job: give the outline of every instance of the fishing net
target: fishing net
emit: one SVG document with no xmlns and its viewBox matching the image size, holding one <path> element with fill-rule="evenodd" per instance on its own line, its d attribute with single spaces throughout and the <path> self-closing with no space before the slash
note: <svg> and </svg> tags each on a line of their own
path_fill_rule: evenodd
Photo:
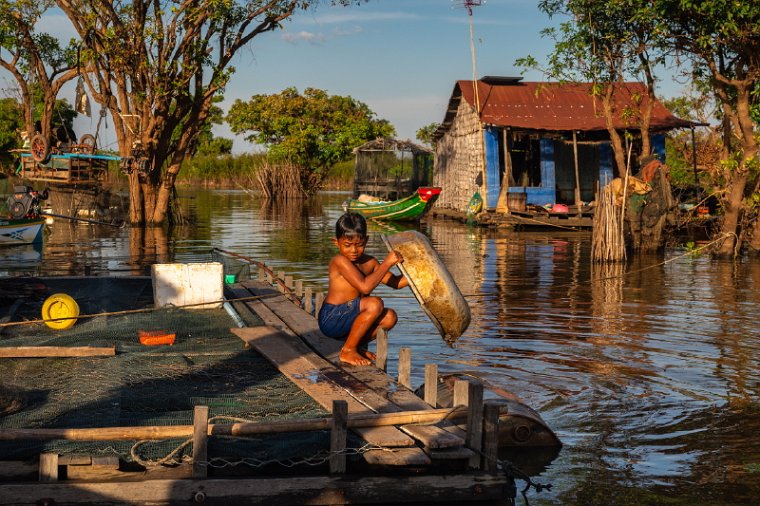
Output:
<svg viewBox="0 0 760 506">
<path fill-rule="evenodd" d="M 0 342 L 1 347 L 34 346 L 65 346 L 116 347 L 116 356 L 89 357 L 0 359 L 0 430 L 10 428 L 85 428 L 139 426 L 192 425 L 194 406 L 208 406 L 211 423 L 326 417 L 325 411 L 254 350 L 244 348 L 242 341 L 229 330 L 236 323 L 225 309 L 168 308 L 152 310 L 151 280 L 147 278 L 90 278 L 85 282 L 73 280 L 44 280 L 49 290 L 67 293 L 77 301 L 82 315 L 109 312 L 105 315 L 80 318 L 71 329 L 55 331 L 40 323 L 3 327 Z M 30 459 L 43 451 L 64 454 L 115 455 L 128 462 L 157 463 L 179 448 L 173 456 L 174 461 L 185 459 L 192 453 L 192 445 L 181 447 L 185 440 L 153 441 L 139 444 L 135 441 L 14 441 L 0 442 L 0 460 Z M 210 438 L 209 443 L 209 460 L 214 462 L 260 464 L 276 461 L 302 460 L 329 448 L 329 434 L 321 432 L 237 439 Z M 148 346 L 139 343 L 138 331 L 175 333 L 174 345 Z M 29 300 L 18 312 L 17 319 L 32 320 L 39 317 L 40 300 Z M 246 324 L 252 326 L 262 324 L 254 315 L 245 314 Z"/>
</svg>

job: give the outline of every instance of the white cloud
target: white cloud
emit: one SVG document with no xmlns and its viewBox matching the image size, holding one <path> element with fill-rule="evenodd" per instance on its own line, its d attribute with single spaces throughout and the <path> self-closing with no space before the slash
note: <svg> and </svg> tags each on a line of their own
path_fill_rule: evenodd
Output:
<svg viewBox="0 0 760 506">
<path fill-rule="evenodd" d="M 296 33 L 286 32 L 282 34 L 282 39 L 286 41 L 291 43 L 306 42 L 317 45 L 322 43 L 326 40 L 326 36 L 324 34 L 304 31 L 301 31 Z"/>
</svg>

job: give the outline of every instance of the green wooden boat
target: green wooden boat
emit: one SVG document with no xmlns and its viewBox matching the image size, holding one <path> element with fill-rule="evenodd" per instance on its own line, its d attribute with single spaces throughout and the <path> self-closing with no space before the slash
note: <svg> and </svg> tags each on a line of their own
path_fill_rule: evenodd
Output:
<svg viewBox="0 0 760 506">
<path fill-rule="evenodd" d="M 402 199 L 391 201 L 374 201 L 366 202 L 356 199 L 351 199 L 345 202 L 343 206 L 346 211 L 356 212 L 363 215 L 366 219 L 397 221 L 412 221 L 421 217 L 430 207 L 437 198 L 441 191 L 440 187 L 419 187 L 415 193 Z"/>
</svg>

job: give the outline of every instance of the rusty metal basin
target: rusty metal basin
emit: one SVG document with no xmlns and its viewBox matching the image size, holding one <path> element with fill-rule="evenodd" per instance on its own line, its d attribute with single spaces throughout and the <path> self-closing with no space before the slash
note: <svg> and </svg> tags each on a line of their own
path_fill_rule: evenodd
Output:
<svg viewBox="0 0 760 506">
<path fill-rule="evenodd" d="M 403 263 L 398 264 L 400 270 L 407 277 L 411 289 L 421 306 L 446 341 L 451 344 L 464 333 L 470 322 L 470 309 L 454 280 L 427 237 L 418 231 L 410 230 L 382 237 L 388 249 L 400 252 L 404 259 Z"/>
</svg>

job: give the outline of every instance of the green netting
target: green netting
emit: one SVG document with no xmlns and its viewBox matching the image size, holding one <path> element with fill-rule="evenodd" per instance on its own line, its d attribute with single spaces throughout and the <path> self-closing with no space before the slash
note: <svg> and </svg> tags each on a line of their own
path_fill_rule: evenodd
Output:
<svg viewBox="0 0 760 506">
<path fill-rule="evenodd" d="M 318 405 L 255 351 L 244 349 L 242 341 L 228 330 L 236 325 L 225 309 L 198 310 L 172 308 L 145 312 L 82 318 L 71 329 L 55 331 L 39 323 L 3 328 L 0 346 L 116 346 L 116 356 L 72 358 L 1 359 L 0 364 L 0 428 L 38 428 L 47 427 L 80 428 L 192 424 L 193 406 L 208 405 L 213 423 L 318 417 L 327 415 Z M 116 455 L 127 461 L 159 461 L 184 442 L 168 440 L 134 446 L 136 442 L 24 441 L 0 442 L 0 460 L 31 458 L 44 451 L 66 454 Z M 209 459 L 258 461 L 296 459 L 314 455 L 328 447 L 329 438 L 323 433 L 273 436 L 228 440 L 212 437 L 209 444 Z M 50 287 L 74 296 L 84 315 L 150 303 L 150 281 L 125 278 L 121 282 L 112 279 Z M 139 343 L 138 330 L 161 330 L 176 333 L 175 345 L 145 346 Z M 41 301 L 28 302 L 21 313 L 23 318 L 39 318 Z M 176 461 L 192 452 L 188 445 L 175 456 Z"/>
</svg>

